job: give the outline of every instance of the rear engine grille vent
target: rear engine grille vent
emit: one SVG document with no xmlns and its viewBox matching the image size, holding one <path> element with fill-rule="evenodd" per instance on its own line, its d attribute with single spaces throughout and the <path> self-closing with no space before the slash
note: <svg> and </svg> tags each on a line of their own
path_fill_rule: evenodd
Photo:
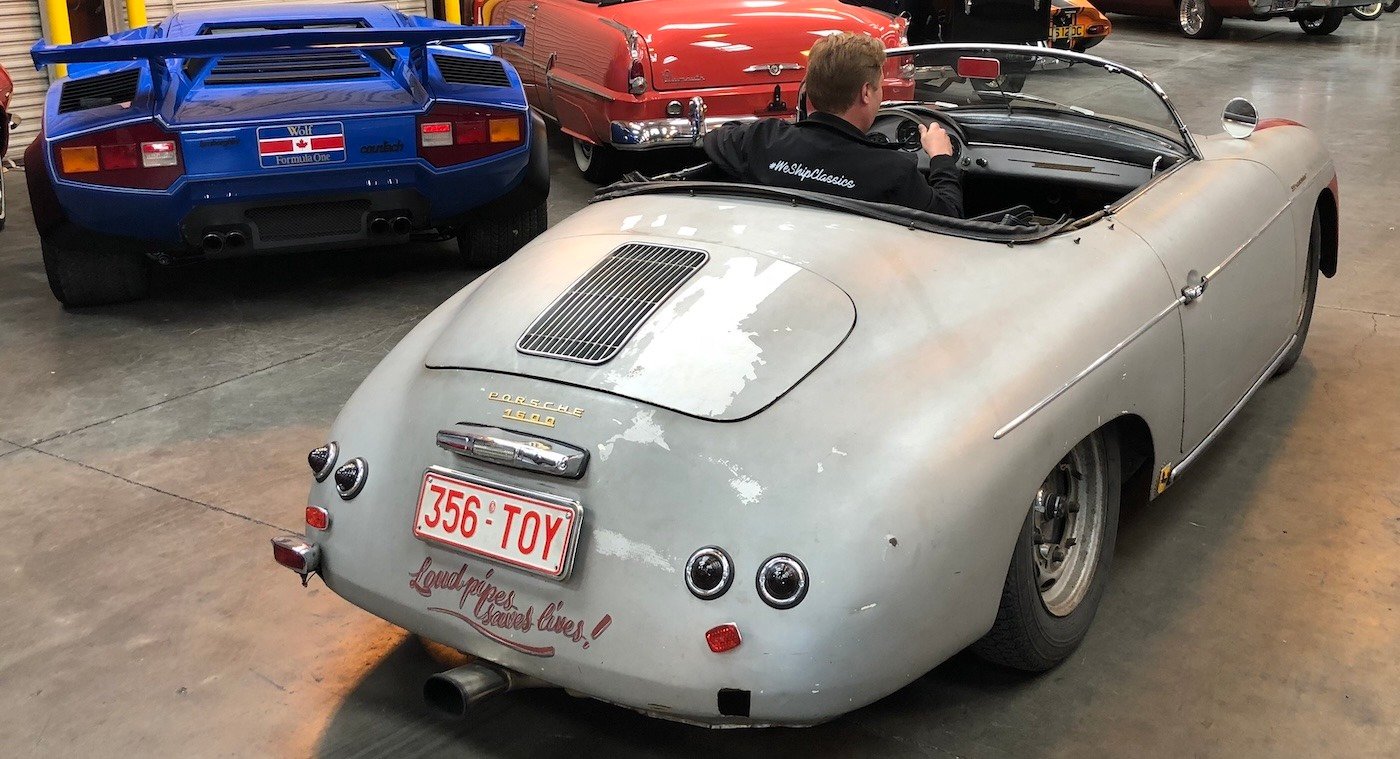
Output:
<svg viewBox="0 0 1400 759">
<path fill-rule="evenodd" d="M 501 87 L 510 87 L 510 82 L 502 64 L 498 61 L 466 58 L 441 55 L 434 55 L 434 59 L 441 71 L 444 81 L 454 84 L 460 84 Z"/>
<path fill-rule="evenodd" d="M 131 69 L 114 73 L 73 80 L 64 83 L 61 91 L 58 108 L 58 113 L 67 113 L 120 103 L 131 102 L 135 97 L 140 75 L 140 69 Z"/>
<path fill-rule="evenodd" d="M 648 318 L 708 260 L 708 252 L 636 243 L 629 243 L 618 248 L 576 282 L 532 323 L 517 343 L 517 350 L 526 354 L 557 358 L 589 364 L 602 364 L 613 358 Z"/>
<path fill-rule="evenodd" d="M 378 77 L 379 71 L 358 51 L 323 52 L 225 56 L 221 57 L 204 80 L 205 85 L 281 84 L 362 79 Z"/>
<path fill-rule="evenodd" d="M 245 210 L 245 218 L 257 228 L 259 239 L 264 242 L 285 242 L 313 238 L 357 235 L 364 229 L 366 215 L 370 207 L 369 200 L 348 200 L 286 206 L 272 206 Z"/>
</svg>

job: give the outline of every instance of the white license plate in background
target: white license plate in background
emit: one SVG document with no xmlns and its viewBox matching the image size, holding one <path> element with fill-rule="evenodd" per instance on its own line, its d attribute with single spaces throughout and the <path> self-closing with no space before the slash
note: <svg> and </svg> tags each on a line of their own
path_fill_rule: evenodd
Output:
<svg viewBox="0 0 1400 759">
<path fill-rule="evenodd" d="M 417 505 L 413 531 L 418 538 L 436 542 L 556 579 L 565 578 L 571 568 L 571 557 L 581 519 L 581 510 L 577 502 L 502 485 L 472 476 L 433 467 L 425 472 Z"/>
</svg>

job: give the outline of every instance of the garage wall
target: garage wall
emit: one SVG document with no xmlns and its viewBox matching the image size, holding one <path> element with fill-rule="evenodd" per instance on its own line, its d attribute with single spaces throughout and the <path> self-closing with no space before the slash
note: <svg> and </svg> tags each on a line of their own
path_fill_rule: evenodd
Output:
<svg viewBox="0 0 1400 759">
<path fill-rule="evenodd" d="M 42 35 L 40 11 L 41 0 L 0 0 L 0 63 L 14 80 L 16 88 L 10 109 L 24 118 L 20 128 L 12 137 L 10 157 L 15 159 L 38 131 L 43 100 L 49 84 L 47 73 L 35 69 L 29 57 L 29 49 Z M 155 24 L 177 11 L 226 6 L 272 4 L 285 5 L 287 0 L 147 0 L 148 22 Z M 405 13 L 426 15 L 430 0 L 339 0 L 343 2 L 376 3 L 393 7 Z M 114 3 L 117 13 L 109 21 L 113 30 L 126 29 L 124 0 Z"/>
</svg>

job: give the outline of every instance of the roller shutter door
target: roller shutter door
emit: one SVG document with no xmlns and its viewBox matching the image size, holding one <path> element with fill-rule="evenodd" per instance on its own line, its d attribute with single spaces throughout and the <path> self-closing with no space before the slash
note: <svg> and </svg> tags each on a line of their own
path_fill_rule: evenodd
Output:
<svg viewBox="0 0 1400 759">
<path fill-rule="evenodd" d="M 11 136 L 10 158 L 17 158 L 39 129 L 43 101 L 48 85 L 47 73 L 35 69 L 29 56 L 29 49 L 41 35 L 41 21 L 39 13 L 39 0 L 0 0 L 0 62 L 14 81 L 15 89 L 10 110 L 23 118 L 19 131 Z"/>
</svg>

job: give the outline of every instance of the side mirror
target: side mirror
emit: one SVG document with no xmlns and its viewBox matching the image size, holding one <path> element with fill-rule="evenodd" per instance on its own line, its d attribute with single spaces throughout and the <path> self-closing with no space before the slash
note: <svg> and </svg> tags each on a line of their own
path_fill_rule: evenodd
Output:
<svg viewBox="0 0 1400 759">
<path fill-rule="evenodd" d="M 1223 130 L 1232 137 L 1242 139 L 1249 137 L 1255 130 L 1258 123 L 1258 114 L 1256 108 L 1247 100 L 1243 98 L 1235 98 L 1229 102 L 1225 108 L 1222 118 Z"/>
</svg>

